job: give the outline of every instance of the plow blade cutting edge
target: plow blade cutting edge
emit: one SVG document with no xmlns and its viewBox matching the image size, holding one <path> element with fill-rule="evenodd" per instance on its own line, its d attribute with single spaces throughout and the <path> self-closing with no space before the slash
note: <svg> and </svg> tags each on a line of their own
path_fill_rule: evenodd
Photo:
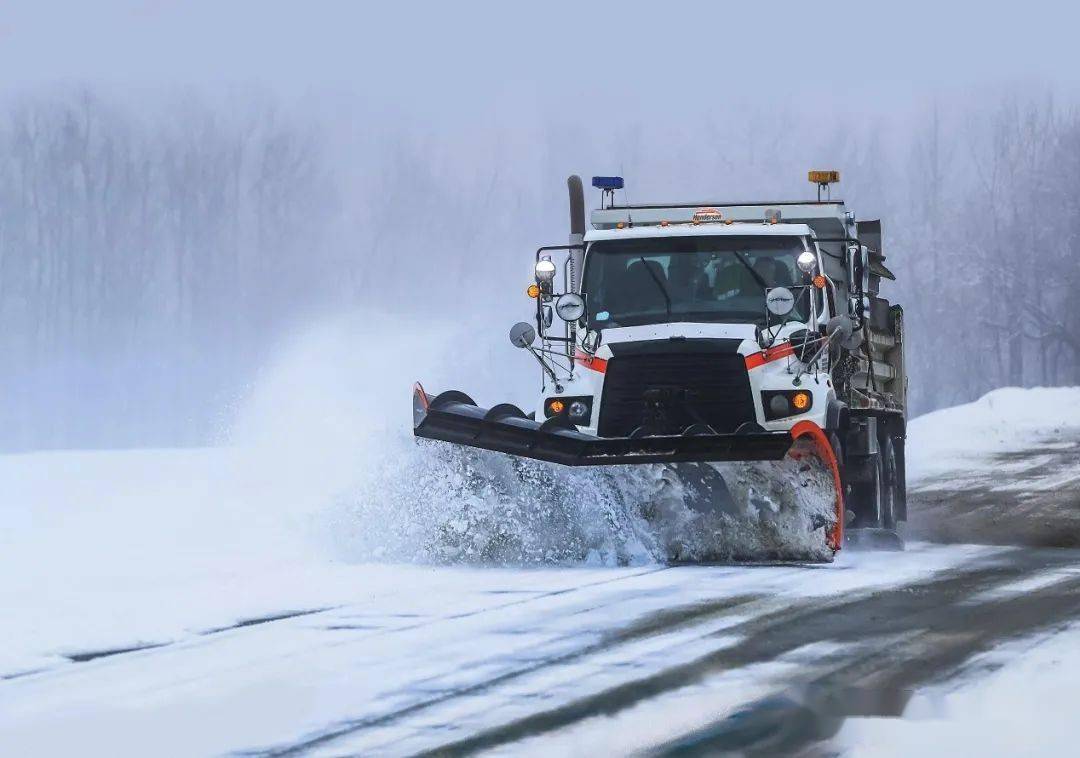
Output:
<svg viewBox="0 0 1080 758">
<path fill-rule="evenodd" d="M 760 432 L 719 434 L 706 427 L 691 427 L 680 435 L 660 435 L 601 438 L 579 432 L 573 424 L 557 416 L 540 423 L 530 419 L 516 406 L 503 403 L 484 410 L 463 392 L 447 391 L 433 397 L 426 394 L 421 385 L 416 385 L 413 398 L 414 434 L 418 437 L 444 441 L 569 466 L 588 466 L 655 463 L 747 461 L 781 460 L 793 445 L 793 436 L 787 432 Z"/>
</svg>

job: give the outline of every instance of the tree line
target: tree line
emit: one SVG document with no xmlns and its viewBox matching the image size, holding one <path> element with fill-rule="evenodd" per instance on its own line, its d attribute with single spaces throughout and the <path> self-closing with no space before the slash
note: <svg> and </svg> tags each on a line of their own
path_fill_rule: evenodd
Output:
<svg viewBox="0 0 1080 758">
<path fill-rule="evenodd" d="M 467 139 L 430 124 L 364 121 L 340 124 L 263 99 L 221 104 L 181 95 L 141 110 L 83 88 L 7 99 L 0 107 L 0 449 L 64 446 L 194 444 L 212 440 L 228 408 L 285 333 L 317 315 L 365 307 L 458 319 L 455 302 L 469 302 L 492 317 L 492 328 L 474 339 L 498 341 L 505 325 L 527 314 L 521 297 L 534 247 L 566 240 L 565 175 L 625 171 L 633 202 L 657 199 L 811 197 L 806 168 L 840 168 L 840 192 L 861 217 L 882 217 L 888 264 L 899 276 L 883 293 L 906 306 L 912 407 L 917 413 L 972 399 L 999 385 L 1080 385 L 1080 114 L 1048 97 L 1016 96 L 926 108 L 901 124 L 843 118 L 813 124 L 777 107 L 730 108 L 673 127 L 668 121 L 631 122 L 610 128 L 574 123 L 488 125 Z"/>
</svg>

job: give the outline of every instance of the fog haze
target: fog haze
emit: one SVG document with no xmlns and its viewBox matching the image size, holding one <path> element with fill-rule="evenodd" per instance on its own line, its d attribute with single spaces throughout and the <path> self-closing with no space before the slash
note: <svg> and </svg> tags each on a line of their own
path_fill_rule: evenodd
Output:
<svg viewBox="0 0 1080 758">
<path fill-rule="evenodd" d="M 284 343 L 317 323 L 358 315 L 393 332 L 400 318 L 463 330 L 462 388 L 469 384 L 476 356 L 509 353 L 504 331 L 530 309 L 523 292 L 533 248 L 566 240 L 565 176 L 624 173 L 630 201 L 810 198 L 807 168 L 839 168 L 844 179 L 838 191 L 861 216 L 883 218 L 886 254 L 900 281 L 884 294 L 905 305 L 911 336 L 912 405 L 919 412 L 973 398 L 997 385 L 1080 384 L 1080 311 L 1070 295 L 1080 283 L 1080 94 L 1080 62 L 1072 38 L 1080 13 L 1050 4 L 947 6 L 916 1 L 881 10 L 854 3 L 721 7 L 717 4 L 441 5 L 107 2 L 93 4 L 7 3 L 0 12 L 0 350 L 0 448 L 198 444 L 216 441 L 234 408 Z M 525 359 L 505 354 L 511 382 L 532 377 Z M 408 404 L 406 387 L 386 404 Z"/>
</svg>

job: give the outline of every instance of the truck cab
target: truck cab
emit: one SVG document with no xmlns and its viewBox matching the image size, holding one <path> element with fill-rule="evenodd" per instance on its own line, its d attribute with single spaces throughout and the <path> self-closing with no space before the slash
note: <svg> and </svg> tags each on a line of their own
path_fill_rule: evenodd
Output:
<svg viewBox="0 0 1080 758">
<path fill-rule="evenodd" d="M 560 397 L 575 399 L 560 405 L 573 423 L 599 436 L 626 436 L 643 426 L 653 433 L 677 433 L 697 423 L 721 432 L 788 429 L 799 419 L 814 419 L 822 425 L 832 392 L 829 377 L 815 371 L 796 387 L 791 384 L 797 366 L 788 347 L 791 334 L 815 332 L 833 315 L 826 299 L 799 265 L 799 256 L 816 256 L 812 230 L 805 223 L 728 223 L 717 221 L 623 226 L 590 230 L 584 236 L 583 267 L 579 291 L 585 303 L 584 317 L 560 339 L 574 338 L 573 370 L 563 383 L 545 382 L 538 418 L 551 417 Z"/>
</svg>

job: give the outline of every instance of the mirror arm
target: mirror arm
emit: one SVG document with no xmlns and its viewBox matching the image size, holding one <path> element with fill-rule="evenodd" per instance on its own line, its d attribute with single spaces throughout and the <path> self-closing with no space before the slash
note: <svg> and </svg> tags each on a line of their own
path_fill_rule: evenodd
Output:
<svg viewBox="0 0 1080 758">
<path fill-rule="evenodd" d="M 840 331 L 834 331 L 833 333 L 824 338 L 819 338 L 822 342 L 817 351 L 808 361 L 804 362 L 802 366 L 796 374 L 792 381 L 793 386 L 800 386 L 802 376 L 809 372 L 809 368 L 817 363 L 817 362 L 830 346 L 834 338 Z"/>
<path fill-rule="evenodd" d="M 563 389 L 554 371 L 543 359 L 531 345 L 526 346 L 526 348 L 531 355 L 537 360 L 545 373 L 549 376 L 553 383 L 557 392 L 561 393 Z"/>
</svg>

